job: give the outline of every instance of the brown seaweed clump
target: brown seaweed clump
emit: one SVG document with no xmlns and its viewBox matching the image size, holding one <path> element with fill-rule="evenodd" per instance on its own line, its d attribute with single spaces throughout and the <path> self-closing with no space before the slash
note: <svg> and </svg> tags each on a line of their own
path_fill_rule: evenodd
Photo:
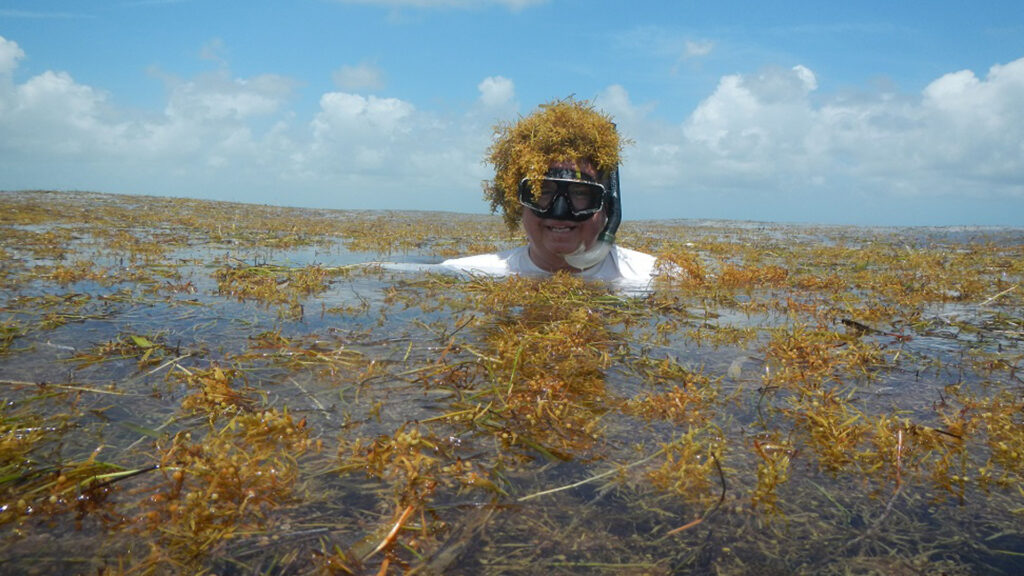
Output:
<svg viewBox="0 0 1024 576">
<path fill-rule="evenodd" d="M 523 178 L 540 179 L 545 175 L 551 163 L 560 161 L 586 159 L 600 172 L 607 173 L 618 165 L 623 144 L 610 117 L 599 111 L 588 101 L 578 101 L 570 97 L 543 104 L 533 113 L 514 122 L 501 123 L 495 126 L 494 141 L 485 160 L 496 168 L 494 180 L 483 182 L 485 200 L 489 201 L 493 212 L 502 211 L 504 220 L 511 230 L 517 227 L 522 214 L 522 208 L 518 201 L 518 185 Z"/>
</svg>

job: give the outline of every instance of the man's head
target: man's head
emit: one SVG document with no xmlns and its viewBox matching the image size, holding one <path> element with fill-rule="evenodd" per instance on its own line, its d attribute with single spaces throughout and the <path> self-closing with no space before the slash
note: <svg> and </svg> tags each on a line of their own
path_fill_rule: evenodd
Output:
<svg viewBox="0 0 1024 576">
<path fill-rule="evenodd" d="M 600 174 L 588 160 L 553 162 L 539 186 L 539 194 L 535 196 L 530 178 L 524 178 L 520 184 L 519 201 L 523 207 L 521 219 L 530 244 L 530 258 L 540 267 L 551 272 L 572 267 L 565 257 L 591 248 L 604 228 L 607 221 L 604 205 L 606 194 Z"/>
<path fill-rule="evenodd" d="M 614 124 L 608 116 L 595 110 L 588 102 L 570 98 L 542 105 L 535 112 L 512 123 L 499 124 L 495 129 L 495 141 L 488 151 L 487 161 L 495 167 L 495 179 L 484 183 L 485 196 L 489 201 L 494 212 L 501 210 L 505 221 L 511 228 L 515 228 L 523 217 L 525 204 L 543 205 L 545 180 L 550 170 L 561 168 L 562 180 L 581 180 L 603 185 L 620 162 L 621 142 Z M 553 207 L 562 210 L 565 201 L 570 199 L 567 183 L 558 197 L 560 205 Z M 551 217 L 554 212 L 542 210 L 526 210 L 537 215 Z M 575 210 L 576 219 L 591 215 Z"/>
</svg>

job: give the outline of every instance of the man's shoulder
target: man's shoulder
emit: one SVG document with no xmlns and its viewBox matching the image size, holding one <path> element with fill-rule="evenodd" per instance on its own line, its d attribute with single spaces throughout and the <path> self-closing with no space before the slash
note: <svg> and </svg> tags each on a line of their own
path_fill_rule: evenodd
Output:
<svg viewBox="0 0 1024 576">
<path fill-rule="evenodd" d="M 618 271 L 622 278 L 633 281 L 648 281 L 654 276 L 657 259 L 652 255 L 616 245 L 613 252 Z"/>
<path fill-rule="evenodd" d="M 441 264 L 443 266 L 462 267 L 481 264 L 495 264 L 505 260 L 500 253 L 486 253 L 444 260 Z"/>
<path fill-rule="evenodd" d="M 519 256 L 519 252 L 524 248 L 519 247 L 495 253 L 488 253 L 445 260 L 440 265 L 463 271 L 478 273 L 502 275 L 514 272 L 513 267 Z"/>
<path fill-rule="evenodd" d="M 635 268 L 648 269 L 653 269 L 657 260 L 655 256 L 642 252 L 618 246 L 615 246 L 614 249 L 617 259 L 620 264 L 625 263 Z"/>
</svg>

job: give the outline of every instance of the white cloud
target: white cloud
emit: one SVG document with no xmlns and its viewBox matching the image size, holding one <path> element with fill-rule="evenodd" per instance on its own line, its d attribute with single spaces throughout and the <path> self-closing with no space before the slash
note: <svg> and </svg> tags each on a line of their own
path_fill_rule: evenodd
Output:
<svg viewBox="0 0 1024 576">
<path fill-rule="evenodd" d="M 615 43 L 617 52 L 628 55 L 643 62 L 642 66 L 648 69 L 661 67 L 673 75 L 678 74 L 683 68 L 692 69 L 701 67 L 705 59 L 715 51 L 716 45 L 714 41 L 706 39 L 692 38 L 659 25 L 642 25 L 622 29 L 611 36 L 611 40 Z"/>
<path fill-rule="evenodd" d="M 990 134 L 995 131 L 1021 129 L 1024 113 L 1021 104 L 1024 99 L 1024 58 L 1005 65 L 993 66 L 984 80 L 979 79 L 970 71 L 961 71 L 945 75 L 928 85 L 924 91 L 924 109 L 947 122 L 955 123 L 962 129 L 967 129 L 976 134 Z"/>
<path fill-rule="evenodd" d="M 809 69 L 801 65 L 797 65 L 792 68 L 793 71 L 802 83 L 806 91 L 812 91 L 817 90 L 817 79 L 813 72 Z"/>
<path fill-rule="evenodd" d="M 333 92 L 322 95 L 320 102 L 321 110 L 317 115 L 312 124 L 314 136 L 322 140 L 336 137 L 349 138 L 356 136 L 362 138 L 381 137 L 385 138 L 392 135 L 397 131 L 405 131 L 409 129 L 402 123 L 416 110 L 412 104 L 395 98 L 379 98 L 375 96 L 364 97 L 360 95 L 341 92 Z"/>
<path fill-rule="evenodd" d="M 310 124 L 310 140 L 295 147 L 300 151 L 291 169 L 303 176 L 305 182 L 325 190 L 337 190 L 330 205 L 344 207 L 469 210 L 479 208 L 476 194 L 481 180 L 486 177 L 480 162 L 491 128 L 484 124 L 476 111 L 468 111 L 462 116 L 445 118 L 419 110 L 411 103 L 400 99 L 334 92 L 321 96 L 320 109 Z"/>
<path fill-rule="evenodd" d="M 480 101 L 485 107 L 494 108 L 500 108 L 515 104 L 515 88 L 514 83 L 510 80 L 501 76 L 492 76 L 485 79 L 478 84 L 477 88 L 480 94 Z"/>
<path fill-rule="evenodd" d="M 371 208 L 389 207 L 438 208 L 438 199 L 454 200 L 465 210 L 477 209 L 479 181 L 487 176 L 480 162 L 495 114 L 475 108 L 451 119 L 420 111 L 409 101 L 343 91 L 324 93 L 312 118 L 296 118 L 288 105 L 295 82 L 272 74 L 240 79 L 224 68 L 184 80 L 155 72 L 168 89 L 164 109 L 147 113 L 112 108 L 108 94 L 77 81 L 67 72 L 47 71 L 19 83 L 0 83 L 0 188 L 83 188 L 114 192 L 188 195 L 255 202 Z M 496 76 L 481 84 L 481 97 L 496 105 L 513 105 L 514 84 Z M 9 73 L 23 55 L 14 42 L 0 42 Z"/>
<path fill-rule="evenodd" d="M 637 112 L 631 103 L 629 94 L 623 86 L 616 84 L 604 89 L 595 99 L 595 103 L 604 112 L 612 116 L 621 122 L 622 118 L 627 118 L 635 116 Z"/>
<path fill-rule="evenodd" d="M 947 202 L 967 205 L 982 200 L 1024 201 L 1024 106 L 1024 58 L 1010 63 L 993 67 L 983 79 L 968 71 L 954 72 L 938 78 L 917 95 L 886 92 L 819 95 L 816 74 L 805 66 L 723 76 L 716 87 L 675 131 L 651 115 L 652 109 L 632 104 L 624 87 L 610 87 L 596 100 L 606 110 L 613 113 L 637 145 L 627 151 L 623 182 L 633 195 L 673 195 L 682 190 L 696 202 L 722 202 L 724 217 L 772 219 L 776 214 L 803 214 L 803 219 L 823 218 L 841 222 L 859 208 L 861 218 L 883 217 L 865 206 L 894 206 L 901 202 Z M 641 201 L 641 205 L 664 205 L 664 201 Z M 899 214 L 897 218 L 914 219 L 914 214 Z M 1003 215 L 1021 224 L 1021 217 Z"/>
<path fill-rule="evenodd" d="M 273 114 L 279 110 L 288 97 L 292 88 L 292 82 L 285 78 L 273 75 L 264 75 L 249 79 L 232 78 L 226 70 L 202 75 L 192 81 L 172 82 L 168 106 L 165 111 L 169 118 L 192 118 L 210 121 L 229 119 L 238 120 Z"/>
<path fill-rule="evenodd" d="M 684 134 L 689 141 L 703 145 L 714 157 L 720 168 L 727 169 L 732 176 L 767 175 L 777 171 L 777 162 L 780 156 L 785 155 L 794 160 L 811 152 L 804 142 L 816 120 L 807 96 L 816 88 L 812 73 L 804 67 L 797 67 L 789 71 L 772 69 L 753 76 L 733 75 L 723 77 L 714 93 L 703 101 L 689 117 L 684 126 Z"/>
<path fill-rule="evenodd" d="M 5 134 L 1 145 L 18 150 L 18 154 L 35 155 L 74 155 L 85 153 L 116 141 L 124 125 L 110 118 L 112 113 L 108 108 L 106 95 L 90 87 L 77 84 L 68 73 L 47 71 L 13 88 L 0 99 L 7 102 L 8 112 L 0 117 L 0 126 Z"/>
<path fill-rule="evenodd" d="M 356 66 L 345 65 L 333 73 L 332 77 L 336 86 L 342 90 L 347 91 L 357 91 L 364 90 L 375 91 L 383 89 L 385 85 L 383 72 L 378 68 L 370 64 L 362 63 Z"/>
<path fill-rule="evenodd" d="M 619 84 L 614 84 L 607 87 L 598 94 L 594 100 L 595 106 L 605 113 L 611 116 L 616 123 L 620 134 L 632 139 L 631 132 L 639 128 L 638 123 L 656 108 L 653 104 L 635 105 L 625 87 Z"/>
<path fill-rule="evenodd" d="M 354 208 L 405 208 L 483 211 L 478 182 L 490 176 L 481 160 L 496 121 L 513 119 L 518 108 L 515 82 L 505 76 L 491 76 L 477 83 L 476 105 L 445 115 L 408 100 L 373 95 L 354 88 L 322 93 L 315 111 L 303 117 L 291 108 L 296 82 L 273 74 L 238 78 L 225 67 L 187 79 L 165 78 L 167 101 L 161 109 L 146 112 L 118 109 L 106 91 L 78 82 L 67 72 L 49 70 L 17 82 L 14 73 L 25 55 L 15 42 L 0 38 L 0 188 L 90 188 L 104 191 L 186 195 L 244 201 Z M 969 71 L 955 71 L 937 78 L 917 95 L 875 89 L 858 93 L 821 94 L 815 72 L 803 65 L 724 76 L 697 106 L 668 102 L 636 102 L 625 85 L 612 84 L 599 92 L 594 104 L 613 116 L 623 134 L 636 143 L 627 150 L 623 174 L 630 218 L 687 216 L 692 203 L 720 201 L 720 217 L 771 217 L 772 206 L 835 213 L 833 221 L 845 218 L 842 208 L 870 198 L 955 198 L 965 203 L 981 197 L 1024 200 L 1024 74 L 1024 59 L 992 67 L 983 77 Z M 668 123 L 658 117 L 659 107 L 674 108 L 689 112 L 684 123 Z"/>
<path fill-rule="evenodd" d="M 20 111 L 41 114 L 50 114 L 57 118 L 85 126 L 92 123 L 98 107 L 104 101 L 104 96 L 90 87 L 78 84 L 65 72 L 47 71 L 32 78 L 17 88 L 17 100 Z"/>
<path fill-rule="evenodd" d="M 712 52 L 714 46 L 713 42 L 705 40 L 696 41 L 694 40 L 685 40 L 685 49 L 683 55 L 686 58 L 695 58 L 707 56 Z"/>
<path fill-rule="evenodd" d="M 1019 102 L 1024 101 L 1024 58 L 1001 66 L 994 66 L 983 80 L 969 71 L 951 72 L 930 83 L 918 98 L 886 94 L 846 101 L 837 100 L 824 104 L 817 112 L 814 142 L 825 151 L 833 172 L 862 183 L 865 188 L 882 189 L 910 197 L 1013 198 L 1024 199 L 1024 116 Z"/>
<path fill-rule="evenodd" d="M 220 65 L 226 67 L 228 62 L 224 54 L 226 48 L 222 39 L 218 38 L 213 38 L 201 47 L 199 53 L 199 57 L 203 60 L 215 62 Z"/>
<path fill-rule="evenodd" d="M 933 165 L 937 169 L 951 162 L 962 168 L 965 173 L 981 179 L 991 179 L 1016 182 L 1019 194 L 1024 195 L 1024 108 L 1024 58 L 1007 64 L 993 66 L 984 80 L 980 79 L 968 70 L 945 75 L 925 88 L 922 109 L 928 132 L 919 144 L 936 148 Z"/>
<path fill-rule="evenodd" d="M 19 60 L 23 59 L 25 55 L 23 51 L 16 42 L 5 39 L 3 36 L 0 36 L 0 75 L 9 75 L 17 68 Z"/>
</svg>

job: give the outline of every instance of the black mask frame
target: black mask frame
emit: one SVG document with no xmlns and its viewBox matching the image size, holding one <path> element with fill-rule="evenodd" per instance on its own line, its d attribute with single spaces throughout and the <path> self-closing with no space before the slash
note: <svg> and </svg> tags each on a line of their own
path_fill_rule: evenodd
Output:
<svg viewBox="0 0 1024 576">
<path fill-rule="evenodd" d="M 534 182 L 528 178 L 524 178 L 519 184 L 519 200 L 522 205 L 530 209 L 540 218 L 557 220 L 584 221 L 601 211 L 604 207 L 608 192 L 605 186 L 599 183 L 581 178 L 563 177 L 562 173 L 556 176 L 549 174 L 541 186 L 553 184 L 557 187 L 546 204 L 539 204 L 533 190 Z"/>
</svg>

